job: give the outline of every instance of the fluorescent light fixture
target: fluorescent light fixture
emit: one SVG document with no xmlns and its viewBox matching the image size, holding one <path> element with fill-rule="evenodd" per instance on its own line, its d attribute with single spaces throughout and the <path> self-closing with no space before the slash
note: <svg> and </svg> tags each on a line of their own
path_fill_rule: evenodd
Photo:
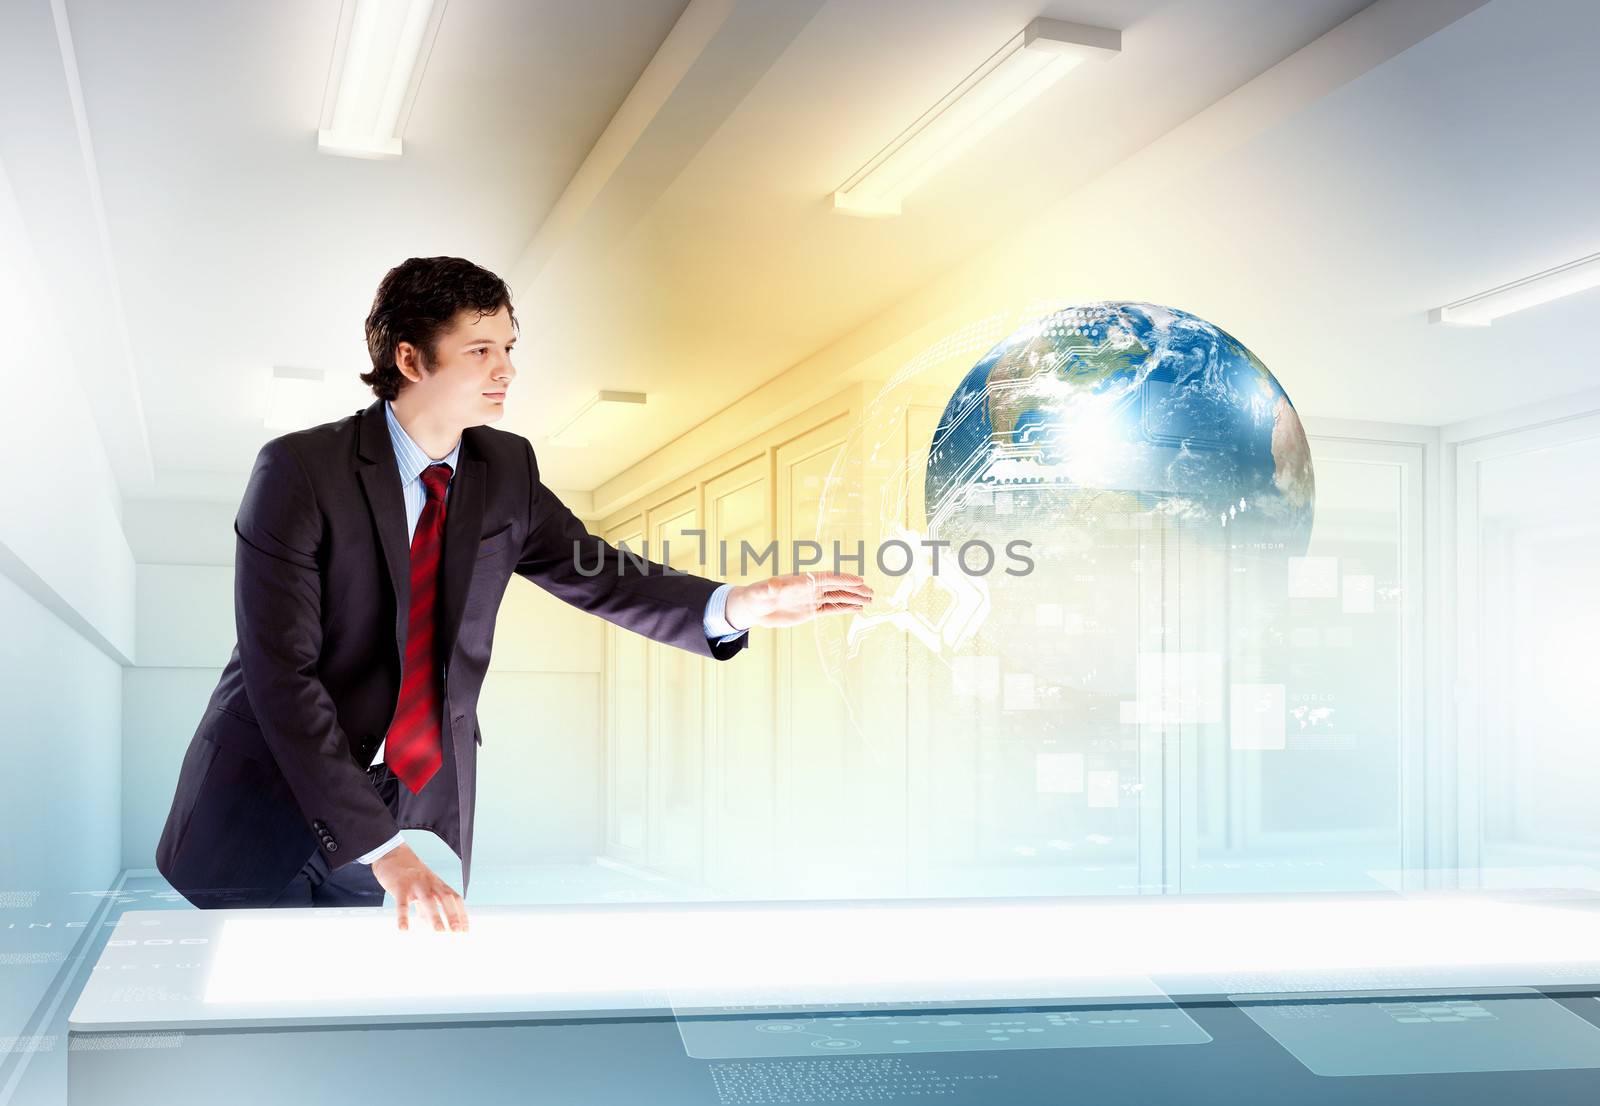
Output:
<svg viewBox="0 0 1600 1106">
<path fill-rule="evenodd" d="M 1432 310 L 1429 314 L 1430 323 L 1463 326 L 1487 327 L 1497 318 L 1600 286 L 1600 252 Z"/>
<path fill-rule="evenodd" d="M 263 422 L 268 429 L 289 430 L 303 429 L 322 421 L 329 404 L 323 370 L 286 366 L 274 366 L 269 386 L 267 407 Z"/>
<path fill-rule="evenodd" d="M 927 178 L 972 145 L 1086 59 L 1113 56 L 1121 51 L 1120 31 L 1040 17 L 1030 23 L 857 172 L 832 195 L 835 211 L 860 216 L 899 216 L 903 198 Z"/>
<path fill-rule="evenodd" d="M 364 158 L 400 157 L 401 139 L 447 0 L 343 0 L 318 135 L 318 148 L 325 153 Z"/>
<path fill-rule="evenodd" d="M 596 440 L 603 440 L 631 426 L 635 417 L 641 412 L 647 398 L 646 393 L 614 390 L 601 390 L 586 400 L 579 410 L 547 439 L 548 443 L 567 448 L 586 447 Z"/>
<path fill-rule="evenodd" d="M 267 402 L 263 422 L 268 429 L 297 430 L 340 418 L 371 403 L 371 394 L 354 375 L 342 376 L 333 383 L 327 382 L 323 370 L 291 366 L 274 366 L 269 382 Z"/>
</svg>

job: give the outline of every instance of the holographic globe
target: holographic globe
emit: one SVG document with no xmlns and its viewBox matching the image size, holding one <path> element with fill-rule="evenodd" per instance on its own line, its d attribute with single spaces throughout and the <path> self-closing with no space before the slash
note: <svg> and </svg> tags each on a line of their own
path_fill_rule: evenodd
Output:
<svg viewBox="0 0 1600 1106">
<path fill-rule="evenodd" d="M 995 346 L 967 372 L 947 404 L 933 437 L 925 472 L 926 530 L 936 538 L 995 533 L 1025 522 L 1036 534 L 1041 524 L 1161 514 L 1164 522 L 1235 552 L 1302 555 L 1310 541 L 1315 483 L 1306 435 L 1285 391 L 1260 359 L 1229 333 L 1185 311 L 1143 303 L 1100 302 L 1062 309 L 1019 329 Z"/>
<path fill-rule="evenodd" d="M 1291 574 L 1311 543 L 1315 484 L 1306 434 L 1285 391 L 1264 364 L 1233 336 L 1187 312 L 1143 303 L 1107 302 L 1068 306 L 1054 302 L 963 323 L 909 360 L 861 410 L 823 479 L 817 456 L 798 449 L 785 477 L 791 507 L 802 519 L 814 494 L 817 526 L 799 531 L 829 551 L 865 543 L 864 572 L 877 593 L 870 607 L 845 618 L 813 620 L 817 660 L 838 695 L 812 697 L 802 706 L 808 740 L 789 768 L 790 795 L 812 797 L 816 819 L 860 842 L 886 841 L 881 868 L 858 881 L 904 878 L 905 862 L 890 846 L 921 816 L 915 894 L 1124 893 L 1150 890 L 1141 845 L 1151 807 L 1143 789 L 1177 749 L 1185 766 L 1205 746 L 1207 771 L 1233 771 L 1225 756 L 1269 756 L 1267 736 L 1282 721 L 1296 646 Z M 849 863 L 869 864 L 857 848 Z"/>
</svg>

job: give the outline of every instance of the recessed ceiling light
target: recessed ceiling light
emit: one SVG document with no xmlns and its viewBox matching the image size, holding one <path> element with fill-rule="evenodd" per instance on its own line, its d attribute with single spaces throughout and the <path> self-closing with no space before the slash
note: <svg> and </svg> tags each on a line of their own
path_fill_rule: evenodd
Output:
<svg viewBox="0 0 1600 1106">
<path fill-rule="evenodd" d="M 1600 252 L 1429 311 L 1429 322 L 1437 324 L 1486 327 L 1499 317 L 1600 286 Z"/>
<path fill-rule="evenodd" d="M 363 158 L 399 157 L 401 153 L 401 139 L 447 0 L 343 0 L 318 135 L 318 149 L 326 153 Z"/>
<path fill-rule="evenodd" d="M 835 211 L 863 216 L 899 216 L 903 198 L 926 179 L 1036 97 L 1086 59 L 1109 57 L 1121 52 L 1120 31 L 1040 17 L 1031 22 L 858 171 L 832 195 Z"/>
<path fill-rule="evenodd" d="M 268 429 L 289 430 L 303 429 L 319 422 L 328 405 L 329 399 L 325 387 L 325 375 L 322 370 L 289 366 L 274 366 L 269 388 L 264 424 Z"/>
<path fill-rule="evenodd" d="M 614 390 L 601 390 L 586 400 L 579 410 L 546 440 L 550 443 L 561 447 L 574 448 L 586 447 L 596 440 L 603 440 L 627 429 L 646 403 L 646 393 Z"/>
</svg>

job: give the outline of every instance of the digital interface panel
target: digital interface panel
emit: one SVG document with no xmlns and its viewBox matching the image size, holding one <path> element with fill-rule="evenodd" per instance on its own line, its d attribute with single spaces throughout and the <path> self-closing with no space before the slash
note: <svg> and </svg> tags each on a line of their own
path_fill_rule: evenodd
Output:
<svg viewBox="0 0 1600 1106">
<path fill-rule="evenodd" d="M 72 1013 L 71 1028 L 92 1030 L 539 1018 L 589 1012 L 696 1014 L 708 1010 L 855 1010 L 882 1007 L 1104 1004 L 1160 996 L 1373 988 L 1523 986 L 1600 977 L 1592 920 L 1582 911 L 1466 898 L 1355 900 L 1341 897 L 1264 900 L 1247 895 L 1239 900 L 1072 902 L 670 904 L 475 908 L 470 933 L 399 932 L 388 910 L 134 911 L 122 916 Z"/>
</svg>

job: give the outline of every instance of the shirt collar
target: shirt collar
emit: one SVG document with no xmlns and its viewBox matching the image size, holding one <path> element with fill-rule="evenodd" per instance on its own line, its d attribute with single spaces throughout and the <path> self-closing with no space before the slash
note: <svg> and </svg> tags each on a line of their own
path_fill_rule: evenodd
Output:
<svg viewBox="0 0 1600 1106">
<path fill-rule="evenodd" d="M 407 433 L 394 414 L 391 401 L 385 400 L 384 407 L 390 436 L 395 452 L 398 467 L 403 485 L 419 478 L 422 471 L 429 466 L 436 463 Z M 456 444 L 441 461 L 450 465 L 453 475 L 458 469 L 458 460 L 461 442 L 459 437 Z"/>
</svg>

